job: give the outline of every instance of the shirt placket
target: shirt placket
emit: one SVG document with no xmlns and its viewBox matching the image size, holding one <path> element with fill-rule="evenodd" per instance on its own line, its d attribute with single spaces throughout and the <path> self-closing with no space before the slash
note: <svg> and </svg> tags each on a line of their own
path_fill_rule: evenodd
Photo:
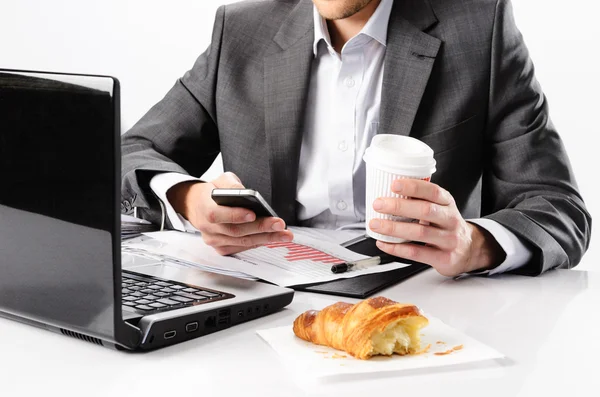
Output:
<svg viewBox="0 0 600 397">
<path fill-rule="evenodd" d="M 363 70 L 362 54 L 359 48 L 346 46 L 342 52 L 339 67 L 339 71 L 335 85 L 335 94 L 331 98 L 335 101 L 332 105 L 332 124 L 331 138 L 329 142 L 330 163 L 328 179 L 329 193 L 329 206 L 332 213 L 338 216 L 354 216 L 353 171 L 355 152 L 356 114 L 358 95 L 363 76 Z"/>
</svg>

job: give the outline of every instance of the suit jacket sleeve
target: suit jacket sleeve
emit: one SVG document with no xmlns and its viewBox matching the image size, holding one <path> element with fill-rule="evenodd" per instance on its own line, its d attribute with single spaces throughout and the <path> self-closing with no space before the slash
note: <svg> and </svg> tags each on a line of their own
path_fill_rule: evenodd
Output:
<svg viewBox="0 0 600 397">
<path fill-rule="evenodd" d="M 532 249 L 533 258 L 527 265 L 515 271 L 520 274 L 537 275 L 554 268 L 571 268 L 577 265 L 588 247 L 591 235 L 591 218 L 579 193 L 569 160 L 562 142 L 549 117 L 548 103 L 534 75 L 534 68 L 520 33 L 515 24 L 511 5 L 509 0 L 499 0 L 496 9 L 492 41 L 490 91 L 485 156 L 487 160 L 483 177 L 483 213 L 489 218 L 501 224 L 521 238 Z"/>
<path fill-rule="evenodd" d="M 224 8 L 220 7 L 217 13 L 213 31 L 211 46 L 197 60 L 192 69 L 181 78 L 159 103 L 152 107 L 148 112 L 132 129 L 122 136 L 122 202 L 126 208 L 137 207 L 144 218 L 158 221 L 160 212 L 159 204 L 149 186 L 150 179 L 158 172 L 174 172 L 193 175 L 199 177 L 209 168 L 219 152 L 219 139 L 216 123 L 215 94 L 216 78 L 221 46 L 224 15 Z"/>
</svg>

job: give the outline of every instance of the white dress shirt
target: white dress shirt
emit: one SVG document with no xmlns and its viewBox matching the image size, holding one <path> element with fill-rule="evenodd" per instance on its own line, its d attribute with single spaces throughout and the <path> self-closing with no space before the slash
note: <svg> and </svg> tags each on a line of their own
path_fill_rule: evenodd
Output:
<svg viewBox="0 0 600 397">
<path fill-rule="evenodd" d="M 314 8 L 314 57 L 308 95 L 304 132 L 301 150 L 299 176 L 297 188 L 297 200 L 299 204 L 299 220 L 306 225 L 317 227 L 338 227 L 365 221 L 365 164 L 362 157 L 372 138 L 377 135 L 388 22 L 393 1 L 383 0 L 361 32 L 346 42 L 339 55 L 332 47 L 326 22 Z"/>
<path fill-rule="evenodd" d="M 305 119 L 305 129 L 302 141 L 297 189 L 297 200 L 299 204 L 298 217 L 301 225 L 331 229 L 360 227 L 364 229 L 365 211 L 365 164 L 362 157 L 372 138 L 378 133 L 380 105 L 387 37 L 387 31 L 393 0 L 381 0 L 380 5 L 361 31 L 346 43 L 339 54 L 333 49 L 326 22 L 314 7 L 314 54 Z M 498 267 L 486 273 L 491 275 L 508 271 L 522 266 L 528 262 L 532 255 L 529 249 L 510 231 L 495 221 L 484 219 L 468 220 L 482 227 L 492 234 L 506 253 L 506 260 Z M 174 228 L 181 231 L 190 230 L 191 225 L 175 211 L 166 198 L 166 190 L 178 183 L 197 179 L 189 176 L 173 173 L 167 173 L 154 176 L 149 185 L 165 205 L 168 218 Z"/>
</svg>

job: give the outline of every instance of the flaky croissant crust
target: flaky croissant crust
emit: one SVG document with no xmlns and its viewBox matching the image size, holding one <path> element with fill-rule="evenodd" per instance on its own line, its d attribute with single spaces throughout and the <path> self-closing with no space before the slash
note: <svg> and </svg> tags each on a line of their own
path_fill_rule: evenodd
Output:
<svg viewBox="0 0 600 397">
<path fill-rule="evenodd" d="M 354 304 L 339 302 L 329 306 L 320 311 L 311 310 L 300 315 L 294 322 L 293 330 L 296 336 L 310 342 L 344 351 L 360 359 L 367 359 L 376 353 L 373 349 L 373 337 L 395 326 L 406 326 L 411 332 L 410 345 L 405 352 L 395 351 L 400 354 L 415 354 L 420 348 L 419 329 L 427 325 L 429 321 L 423 315 L 418 307 L 412 304 L 398 303 L 383 297 L 376 297 Z"/>
</svg>

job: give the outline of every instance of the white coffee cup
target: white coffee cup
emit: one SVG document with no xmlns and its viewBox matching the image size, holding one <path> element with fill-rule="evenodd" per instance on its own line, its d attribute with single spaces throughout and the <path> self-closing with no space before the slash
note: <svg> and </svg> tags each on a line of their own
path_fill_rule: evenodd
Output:
<svg viewBox="0 0 600 397">
<path fill-rule="evenodd" d="M 366 163 L 366 231 L 369 236 L 375 239 L 391 243 L 402 243 L 408 240 L 380 234 L 373 231 L 369 228 L 369 222 L 373 219 L 384 219 L 402 222 L 415 222 L 415 219 L 393 216 L 376 212 L 373 208 L 373 202 L 378 198 L 409 198 L 392 192 L 392 182 L 399 179 L 419 179 L 429 181 L 436 170 L 433 150 L 426 144 L 414 138 L 397 135 L 379 134 L 373 138 L 370 147 L 366 149 L 363 159 Z"/>
</svg>

